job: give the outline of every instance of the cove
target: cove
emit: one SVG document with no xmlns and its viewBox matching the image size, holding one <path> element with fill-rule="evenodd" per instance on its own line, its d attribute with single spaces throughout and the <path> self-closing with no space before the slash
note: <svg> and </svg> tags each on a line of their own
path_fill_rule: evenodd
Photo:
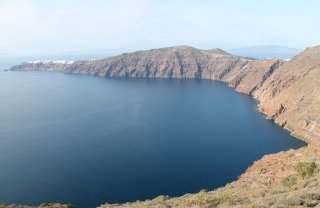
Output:
<svg viewBox="0 0 320 208">
<path fill-rule="evenodd" d="M 256 160 L 267 154 L 304 146 L 305 143 L 294 138 L 271 121 L 266 120 L 257 110 L 256 101 L 247 95 L 240 94 L 229 88 L 223 83 L 204 80 L 136 79 L 110 79 L 42 72 L 0 72 L 0 188 L 0 203 L 35 204 L 46 202 L 70 203 L 78 207 L 94 207 L 106 202 L 116 203 L 154 198 L 159 195 L 179 196 L 188 193 L 197 192 L 201 189 L 214 189 L 234 180 Z"/>
</svg>

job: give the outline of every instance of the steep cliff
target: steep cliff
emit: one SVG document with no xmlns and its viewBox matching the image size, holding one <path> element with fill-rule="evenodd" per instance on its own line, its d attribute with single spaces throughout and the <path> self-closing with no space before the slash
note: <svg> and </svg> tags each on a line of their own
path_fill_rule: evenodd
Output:
<svg viewBox="0 0 320 208">
<path fill-rule="evenodd" d="M 296 136 L 310 142 L 320 142 L 320 46 L 309 48 L 275 71 L 266 81 L 253 95 L 260 101 L 259 109 L 269 117 L 275 119 L 276 122 L 283 126 Z"/>
<path fill-rule="evenodd" d="M 24 63 L 11 68 L 11 70 L 34 71 L 56 71 L 65 73 L 86 74 L 107 77 L 136 77 L 159 78 L 195 78 L 217 80 L 228 82 L 230 86 L 236 88 L 238 91 L 250 94 L 259 88 L 266 79 L 279 67 L 285 62 L 279 59 L 271 59 L 259 60 L 235 56 L 231 55 L 220 49 L 205 50 L 201 50 L 186 46 L 177 46 L 166 48 L 149 50 L 123 54 L 118 56 L 97 60 L 69 62 L 63 61 L 37 61 Z"/>
</svg>

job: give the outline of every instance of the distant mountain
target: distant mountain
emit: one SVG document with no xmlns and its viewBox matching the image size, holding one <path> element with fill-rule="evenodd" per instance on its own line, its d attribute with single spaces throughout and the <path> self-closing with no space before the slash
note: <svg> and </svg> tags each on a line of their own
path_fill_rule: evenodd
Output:
<svg viewBox="0 0 320 208">
<path fill-rule="evenodd" d="M 256 58 L 280 58 L 287 59 L 291 58 L 301 52 L 302 52 L 302 49 L 292 48 L 279 46 L 271 45 L 265 45 L 261 46 L 255 46 L 242 48 L 230 49 L 229 48 L 228 52 L 234 55 L 245 56 Z"/>
</svg>

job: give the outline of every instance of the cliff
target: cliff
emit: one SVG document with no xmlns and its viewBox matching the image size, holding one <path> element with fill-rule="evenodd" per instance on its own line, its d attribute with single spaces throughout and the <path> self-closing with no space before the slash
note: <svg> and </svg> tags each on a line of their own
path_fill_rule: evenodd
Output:
<svg viewBox="0 0 320 208">
<path fill-rule="evenodd" d="M 320 204 L 320 176 L 319 172 L 320 112 L 320 46 L 309 48 L 289 61 L 278 59 L 264 59 L 260 60 L 244 57 L 234 56 L 219 49 L 207 50 L 201 50 L 186 46 L 174 47 L 129 53 L 100 60 L 68 62 L 39 62 L 25 63 L 11 68 L 11 70 L 34 71 L 34 70 L 57 71 L 65 73 L 85 74 L 108 77 L 137 77 L 160 78 L 193 78 L 219 80 L 227 83 L 231 87 L 240 92 L 254 96 L 259 102 L 259 110 L 289 131 L 295 136 L 308 142 L 308 147 L 266 156 L 254 164 L 236 181 L 220 189 L 210 192 L 203 191 L 197 194 L 190 194 L 177 198 L 162 197 L 149 201 L 117 205 L 103 205 L 102 207 L 211 207 L 219 206 L 224 207 L 236 206 L 241 207 L 257 206 L 262 207 L 276 207 L 315 206 Z"/>
<path fill-rule="evenodd" d="M 260 88 L 253 94 L 260 102 L 259 109 L 270 118 L 272 118 L 279 124 L 290 131 L 294 135 L 311 143 L 320 141 L 320 46 L 309 48 L 275 71 L 266 81 L 261 88 Z"/>
<path fill-rule="evenodd" d="M 127 53 L 117 56 L 104 59 L 96 60 L 70 62 L 66 61 L 37 61 L 24 63 L 11 68 L 11 70 L 28 71 L 55 71 L 73 74 L 84 74 L 107 77 L 124 77 L 171 78 L 193 78 L 217 80 L 228 82 L 230 86 L 237 89 L 238 91 L 250 94 L 259 88 L 262 84 L 273 72 L 276 69 L 285 62 L 279 59 L 274 59 L 256 60 L 256 59 L 234 56 L 220 49 L 205 50 L 201 50 L 186 46 L 177 46 L 173 47 L 144 51 L 140 51 L 132 53 Z"/>
</svg>

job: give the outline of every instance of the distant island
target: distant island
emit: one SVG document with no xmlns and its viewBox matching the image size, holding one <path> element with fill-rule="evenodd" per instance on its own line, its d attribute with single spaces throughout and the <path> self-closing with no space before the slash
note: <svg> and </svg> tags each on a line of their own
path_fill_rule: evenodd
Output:
<svg viewBox="0 0 320 208">
<path fill-rule="evenodd" d="M 319 81 L 320 73 L 320 46 L 308 48 L 288 61 L 281 58 L 256 59 L 244 56 L 233 55 L 221 49 L 202 50 L 187 46 L 172 47 L 127 53 L 121 55 L 103 59 L 84 61 L 36 61 L 28 62 L 12 67 L 10 71 L 54 71 L 71 74 L 84 74 L 105 77 L 137 78 L 135 77 L 156 78 L 205 79 L 222 81 L 239 92 L 251 95 L 259 101 L 259 110 L 293 135 L 307 142 L 308 146 L 303 148 L 266 156 L 249 167 L 245 173 L 240 176 L 238 180 L 214 191 L 208 191 L 204 190 L 196 194 L 188 194 L 173 199 L 163 195 L 149 201 L 110 205 L 101 205 L 102 208 L 113 207 L 230 207 L 234 206 L 241 207 L 293 207 L 304 206 L 313 207 L 320 204 L 320 175 L 319 170 L 320 148 L 320 85 Z"/>
<path fill-rule="evenodd" d="M 300 49 L 292 48 L 280 46 L 270 45 L 264 45 L 262 46 L 256 46 L 240 48 L 231 49 L 227 50 L 231 53 L 235 55 L 252 57 L 257 58 L 274 58 L 276 57 L 285 59 L 289 59 L 302 52 L 304 50 Z"/>
</svg>

